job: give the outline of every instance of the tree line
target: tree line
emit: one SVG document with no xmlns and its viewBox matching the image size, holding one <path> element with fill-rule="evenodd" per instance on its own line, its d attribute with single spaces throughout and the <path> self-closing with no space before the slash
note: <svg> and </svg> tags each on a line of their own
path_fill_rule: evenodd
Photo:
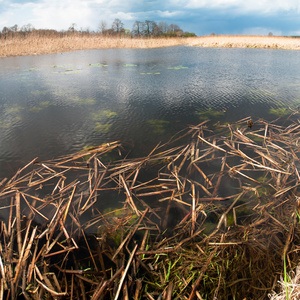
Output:
<svg viewBox="0 0 300 300">
<path fill-rule="evenodd" d="M 24 25 L 20 27 L 17 24 L 10 27 L 4 27 L 0 32 L 0 38 L 10 38 L 18 36 L 24 37 L 28 35 L 49 36 L 63 36 L 76 34 L 79 35 L 91 35 L 114 36 L 143 37 L 186 37 L 197 36 L 193 33 L 185 32 L 176 24 L 167 24 L 167 22 L 162 21 L 158 23 L 151 20 L 139 21 L 135 21 L 133 25 L 132 30 L 124 28 L 124 23 L 120 19 L 116 18 L 109 27 L 106 21 L 101 21 L 97 31 L 92 31 L 88 29 L 78 29 L 76 23 L 72 23 L 68 30 L 59 31 L 51 29 L 35 29 L 33 25 L 31 24 Z"/>
</svg>

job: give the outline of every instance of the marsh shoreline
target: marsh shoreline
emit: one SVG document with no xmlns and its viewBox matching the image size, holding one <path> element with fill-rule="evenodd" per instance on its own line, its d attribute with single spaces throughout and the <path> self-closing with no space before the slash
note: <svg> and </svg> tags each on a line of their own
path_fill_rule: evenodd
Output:
<svg viewBox="0 0 300 300">
<path fill-rule="evenodd" d="M 76 51 L 80 50 L 99 49 L 121 48 L 130 49 L 143 49 L 165 47 L 177 46 L 181 45 L 185 46 L 206 47 L 235 48 L 254 48 L 273 49 L 296 50 L 300 50 L 300 38 L 291 37 L 271 36 L 210 36 L 183 38 L 143 38 L 117 37 L 105 37 L 97 35 L 84 36 L 76 35 L 57 37 L 50 36 L 41 37 L 33 34 L 24 38 L 18 37 L 7 39 L 0 39 L 0 57 L 6 57 L 30 55 L 36 55 Z"/>
</svg>

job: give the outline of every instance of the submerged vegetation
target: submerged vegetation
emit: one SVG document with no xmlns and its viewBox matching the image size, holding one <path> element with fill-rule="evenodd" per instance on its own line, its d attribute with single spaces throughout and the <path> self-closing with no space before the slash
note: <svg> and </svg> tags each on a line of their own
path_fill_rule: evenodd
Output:
<svg viewBox="0 0 300 300">
<path fill-rule="evenodd" d="M 277 109 L 272 108 L 269 110 L 270 114 L 280 117 L 283 117 L 289 115 L 291 112 L 291 110 L 285 107 L 281 107 L 279 108 L 275 108 Z"/>
<path fill-rule="evenodd" d="M 150 119 L 146 121 L 150 126 L 152 129 L 153 133 L 158 134 L 164 134 L 166 132 L 167 126 L 170 122 L 166 120 L 154 119 Z"/>
<path fill-rule="evenodd" d="M 231 297 L 238 299 L 261 299 L 272 293 L 273 300 L 283 293 L 277 282 L 292 270 L 296 270 L 295 282 L 298 283 L 299 241 L 300 236 L 299 195 L 297 188 L 299 184 L 299 122 L 290 118 L 280 123 L 257 120 L 249 127 L 250 117 L 232 124 L 220 125 L 222 131 L 212 132 L 207 120 L 174 136 L 168 144 L 157 146 L 148 156 L 141 158 L 125 159 L 122 146 L 119 142 L 110 143 L 95 147 L 89 146 L 77 153 L 49 161 L 32 160 L 11 178 L 0 180 L 1 215 L 0 228 L 1 243 L 0 262 L 1 281 L 0 296 L 4 299 L 16 299 L 20 294 L 27 299 L 59 298 L 68 299 L 117 299 L 121 297 L 129 299 L 227 299 Z M 284 294 L 292 297 L 295 289 L 285 276 Z M 99 118 L 115 116 L 112 111 L 101 112 Z M 151 124 L 168 125 L 161 120 L 152 120 Z M 118 155 L 119 161 L 107 158 Z"/>
<path fill-rule="evenodd" d="M 198 110 L 194 113 L 199 117 L 200 120 L 213 119 L 220 118 L 224 116 L 226 112 L 225 110 L 221 111 L 214 110 L 210 108 L 208 110 L 204 110 L 196 109 Z"/>
</svg>

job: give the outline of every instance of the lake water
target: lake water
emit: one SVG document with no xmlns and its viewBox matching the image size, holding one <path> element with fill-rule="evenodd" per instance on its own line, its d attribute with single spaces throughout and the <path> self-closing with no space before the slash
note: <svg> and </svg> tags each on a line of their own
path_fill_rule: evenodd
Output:
<svg viewBox="0 0 300 300">
<path fill-rule="evenodd" d="M 0 178 L 10 176 L 19 168 L 34 158 L 49 159 L 80 150 L 86 146 L 119 140 L 129 149 L 133 148 L 132 156 L 146 155 L 159 140 L 165 141 L 176 132 L 190 124 L 196 124 L 206 118 L 210 118 L 214 121 L 228 122 L 251 116 L 254 121 L 259 118 L 272 119 L 277 118 L 270 109 L 296 107 L 300 104 L 300 52 L 283 50 L 196 48 L 181 46 L 177 47 L 156 49 L 111 49 L 83 51 L 36 56 L 4 58 L 0 59 Z"/>
</svg>

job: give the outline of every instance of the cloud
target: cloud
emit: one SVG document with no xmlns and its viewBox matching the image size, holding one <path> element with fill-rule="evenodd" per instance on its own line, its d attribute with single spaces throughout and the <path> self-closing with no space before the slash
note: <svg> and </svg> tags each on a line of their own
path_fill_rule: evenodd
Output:
<svg viewBox="0 0 300 300">
<path fill-rule="evenodd" d="M 284 0 L 286 1 L 278 0 L 224 0 L 186 0 L 185 7 L 191 9 L 199 9 L 203 8 L 210 9 L 216 9 L 228 12 L 230 9 L 232 13 L 239 14 L 247 14 L 251 13 L 266 14 L 272 14 L 276 13 L 280 11 L 296 11 L 300 12 L 300 4 L 298 0 Z"/>
<path fill-rule="evenodd" d="M 177 24 L 184 30 L 194 32 L 199 35 L 208 34 L 215 32 L 219 34 L 237 34 L 250 33 L 259 34 L 265 30 L 269 32 L 286 34 L 299 32 L 300 28 L 299 20 L 300 8 L 300 0 L 167 0 L 163 1 L 158 0 L 66 0 L 0 0 L 0 30 L 5 26 L 12 26 L 16 24 L 20 26 L 30 23 L 36 28 L 67 30 L 72 23 L 77 23 L 77 28 L 96 30 L 101 21 L 106 21 L 109 28 L 116 17 L 122 20 L 125 28 L 131 29 L 134 21 L 153 20 L 157 22 L 165 21 L 169 24 L 173 23 Z"/>
<path fill-rule="evenodd" d="M 43 1 L 33 5 L 32 12 L 32 23 L 36 26 L 43 28 L 49 28 L 49 24 L 55 24 L 55 29 L 67 28 L 73 23 L 81 23 L 77 25 L 81 27 L 86 27 L 90 26 L 90 19 L 92 16 L 92 12 L 87 2 L 85 2 L 78 0 L 67 0 L 63 1 L 55 0 L 50 1 Z"/>
</svg>

